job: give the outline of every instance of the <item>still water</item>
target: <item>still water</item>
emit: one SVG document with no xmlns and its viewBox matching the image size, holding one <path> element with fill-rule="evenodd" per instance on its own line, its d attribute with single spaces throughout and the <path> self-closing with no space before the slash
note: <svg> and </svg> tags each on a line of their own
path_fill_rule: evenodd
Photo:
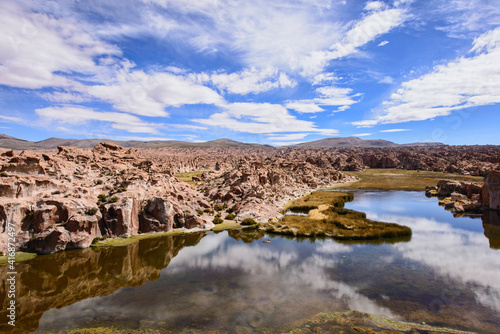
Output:
<svg viewBox="0 0 500 334">
<path fill-rule="evenodd" d="M 407 225 L 414 231 L 411 240 L 389 243 L 341 243 L 328 239 L 298 239 L 266 235 L 257 231 L 234 231 L 215 233 L 198 233 L 145 240 L 130 246 L 97 251 L 90 249 L 70 251 L 39 257 L 31 261 L 18 264 L 18 317 L 15 332 L 2 324 L 0 332 L 44 333 L 76 328 L 108 326 L 180 332 L 187 329 L 202 332 L 214 330 L 231 333 L 240 332 L 285 332 L 293 323 L 322 312 L 333 312 L 353 309 L 398 320 L 418 322 L 483 333 L 499 333 L 500 326 L 500 226 L 494 224 L 498 217 L 486 219 L 466 217 L 457 218 L 437 205 L 437 198 L 427 198 L 420 192 L 355 192 L 355 199 L 345 207 L 367 213 L 368 218 Z M 0 298 L 5 299 L 5 284 L 0 292 Z M 4 307 L 0 316 L 5 320 Z"/>
</svg>

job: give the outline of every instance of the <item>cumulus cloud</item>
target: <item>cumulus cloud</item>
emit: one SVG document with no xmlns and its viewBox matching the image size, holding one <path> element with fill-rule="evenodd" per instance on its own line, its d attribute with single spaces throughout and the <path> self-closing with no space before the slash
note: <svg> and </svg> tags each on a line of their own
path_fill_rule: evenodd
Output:
<svg viewBox="0 0 500 334">
<path fill-rule="evenodd" d="M 79 86 L 74 77 L 84 77 L 88 79 L 100 71 L 100 66 L 94 62 L 94 57 L 110 57 L 120 55 L 121 51 L 114 46 L 95 38 L 81 30 L 74 21 L 62 19 L 56 19 L 43 13 L 35 13 L 21 7 L 18 3 L 9 0 L 0 2 L 0 51 L 0 84 L 15 87 L 35 89 L 46 87 L 68 87 Z"/>
<path fill-rule="evenodd" d="M 403 83 L 399 89 L 384 103 L 386 107 L 383 113 L 374 119 L 355 122 L 353 124 L 359 126 L 371 126 L 378 124 L 398 123 L 412 121 L 420 121 L 450 114 L 455 110 L 500 103 L 500 47 L 500 27 L 476 38 L 471 52 L 477 52 L 469 57 L 461 57 L 443 65 L 436 66 L 431 72 L 420 77 Z"/>
<path fill-rule="evenodd" d="M 322 112 L 325 110 L 324 109 L 318 106 L 318 105 L 311 101 L 309 102 L 304 102 L 296 101 L 294 102 L 290 102 L 285 105 L 286 108 L 295 110 L 300 113 L 313 113 Z"/>
<path fill-rule="evenodd" d="M 269 135 L 268 138 L 269 140 L 278 141 L 290 141 L 302 139 L 309 135 L 309 133 L 296 133 L 298 134 L 294 134 L 276 135 Z"/>
<path fill-rule="evenodd" d="M 308 99 L 292 101 L 288 101 L 285 106 L 290 109 L 296 110 L 301 113 L 315 113 L 324 111 L 325 110 L 319 106 L 340 106 L 337 111 L 343 111 L 348 109 L 352 105 L 360 101 L 353 99 L 358 96 L 359 98 L 360 94 L 352 94 L 352 89 L 348 88 L 343 88 L 335 86 L 324 86 L 316 89 L 315 91 L 318 95 L 318 97 L 313 99 Z"/>
<path fill-rule="evenodd" d="M 278 71 L 276 68 L 269 67 L 262 69 L 250 68 L 237 72 L 230 73 L 222 72 L 218 72 L 211 74 L 202 73 L 192 75 L 197 82 L 205 84 L 209 83 L 215 86 L 220 90 L 235 94 L 245 95 L 251 93 L 255 94 L 278 88 L 294 87 L 297 83 L 286 74 Z"/>
<path fill-rule="evenodd" d="M 192 82 L 183 76 L 179 76 L 169 73 L 156 73 L 148 74 L 142 71 L 138 70 L 129 72 L 123 71 L 117 74 L 116 83 L 110 84 L 88 86 L 85 92 L 94 97 L 112 103 L 115 109 L 143 116 L 168 116 L 168 114 L 164 109 L 169 106 L 177 107 L 188 104 L 211 104 L 220 105 L 225 103 L 223 98 L 216 92 L 209 88 Z"/>
<path fill-rule="evenodd" d="M 102 112 L 89 108 L 71 105 L 66 106 L 50 107 L 38 109 L 35 110 L 36 114 L 40 116 L 45 123 L 50 124 L 61 124 L 73 126 L 81 126 L 87 124 L 91 128 L 90 121 L 96 121 L 109 122 L 114 129 L 125 130 L 132 133 L 143 133 L 160 134 L 158 129 L 162 125 L 146 122 L 145 122 L 138 117 L 126 113 L 114 112 Z"/>
<path fill-rule="evenodd" d="M 388 129 L 386 130 L 382 130 L 378 132 L 387 133 L 400 132 L 411 131 L 410 129 Z"/>
<path fill-rule="evenodd" d="M 339 131 L 332 129 L 319 129 L 313 122 L 301 120 L 290 114 L 286 108 L 281 105 L 266 103 L 232 103 L 224 107 L 224 111 L 212 114 L 208 119 L 193 119 L 192 121 L 207 125 L 227 128 L 237 132 L 259 133 L 304 132 L 314 132 L 327 135 L 335 134 Z"/>
</svg>

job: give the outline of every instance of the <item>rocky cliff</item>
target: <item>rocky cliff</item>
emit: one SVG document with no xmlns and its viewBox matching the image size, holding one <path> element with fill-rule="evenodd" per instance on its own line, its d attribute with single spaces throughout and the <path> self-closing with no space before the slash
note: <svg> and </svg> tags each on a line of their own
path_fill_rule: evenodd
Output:
<svg viewBox="0 0 500 334">
<path fill-rule="evenodd" d="M 137 158 L 133 149 L 127 150 L 111 143 L 102 143 L 89 150 L 78 149 L 73 147 L 59 147 L 57 152 L 36 152 L 24 151 L 19 154 L 6 150 L 0 153 L 0 251 L 6 255 L 9 237 L 15 237 L 16 249 L 25 249 L 43 254 L 70 249 L 88 247 L 96 237 L 128 237 L 141 231 L 148 232 L 170 231 L 174 228 L 204 228 L 213 226 L 209 219 L 197 216 L 196 211 L 210 206 L 201 194 L 171 175 L 158 172 L 154 163 L 146 159 Z M 9 234 L 9 227 L 14 227 L 15 234 Z"/>
</svg>

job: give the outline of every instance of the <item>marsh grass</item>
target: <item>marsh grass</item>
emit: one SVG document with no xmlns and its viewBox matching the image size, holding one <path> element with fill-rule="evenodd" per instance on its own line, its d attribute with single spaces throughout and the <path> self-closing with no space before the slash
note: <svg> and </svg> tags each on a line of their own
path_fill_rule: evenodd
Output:
<svg viewBox="0 0 500 334">
<path fill-rule="evenodd" d="M 192 186 L 193 186 L 197 183 L 196 182 L 192 180 L 193 176 L 197 177 L 201 177 L 204 171 L 202 169 L 201 171 L 197 171 L 189 172 L 174 174 L 173 176 L 177 177 L 179 180 L 187 183 L 191 185 Z"/>
<path fill-rule="evenodd" d="M 36 253 L 32 253 L 26 252 L 18 251 L 16 252 L 15 261 L 16 263 L 19 262 L 30 260 L 36 257 L 37 255 Z M 8 256 L 0 256 L 0 265 L 4 265 L 4 264 L 8 263 Z"/>
<path fill-rule="evenodd" d="M 184 231 L 175 230 L 167 232 L 159 233 L 153 233 L 133 235 L 133 236 L 126 238 L 110 238 L 91 244 L 90 248 L 91 247 L 95 248 L 108 247 L 123 247 L 137 242 L 140 240 L 157 238 L 165 236 L 178 235 L 189 233 Z"/>
<path fill-rule="evenodd" d="M 299 210 L 309 209 L 309 216 L 285 215 L 281 221 L 277 222 L 270 222 L 266 224 L 261 224 L 259 227 L 267 232 L 287 235 L 313 237 L 331 237 L 340 240 L 370 240 L 392 238 L 398 238 L 411 236 L 411 228 L 393 223 L 387 223 L 375 221 L 367 219 L 365 213 L 343 208 L 345 202 L 352 200 L 354 195 L 350 193 L 327 191 L 317 191 L 300 198 L 289 204 L 288 209 L 292 211 Z"/>
<path fill-rule="evenodd" d="M 372 169 L 368 168 L 363 171 L 355 172 L 343 172 L 347 174 L 358 177 L 359 181 L 345 183 L 336 185 L 335 188 L 366 189 L 391 190 L 424 191 L 426 186 L 437 185 L 438 181 L 443 179 L 470 182 L 482 182 L 484 178 L 477 176 L 470 176 L 447 173 L 439 172 L 423 171 L 396 169 Z"/>
</svg>

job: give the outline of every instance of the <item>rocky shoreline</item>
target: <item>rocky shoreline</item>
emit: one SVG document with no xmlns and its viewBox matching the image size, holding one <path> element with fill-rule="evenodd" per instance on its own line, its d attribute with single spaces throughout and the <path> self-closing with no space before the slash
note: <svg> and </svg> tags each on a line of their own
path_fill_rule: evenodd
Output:
<svg viewBox="0 0 500 334">
<path fill-rule="evenodd" d="M 437 186 L 428 186 L 425 190 L 427 196 L 437 196 L 441 198 L 439 204 L 450 210 L 455 214 L 477 213 L 481 213 L 487 210 L 500 210 L 500 171 L 490 171 L 486 177 L 483 184 L 472 182 L 463 182 L 446 180 L 442 180 L 438 182 Z"/>
<path fill-rule="evenodd" d="M 304 148 L 202 148 L 126 149 L 111 143 L 101 143 L 90 150 L 59 146 L 57 151 L 16 151 L 0 149 L 0 250 L 6 256 L 9 250 L 9 237 L 15 240 L 15 249 L 45 254 L 65 250 L 90 247 L 93 241 L 109 238 L 124 238 L 143 233 L 166 232 L 176 230 L 208 230 L 214 226 L 213 222 L 228 217 L 240 222 L 248 218 L 264 223 L 281 218 L 280 210 L 290 200 L 316 189 L 356 179 L 342 171 L 362 170 L 367 167 L 378 168 L 394 168 L 454 172 L 469 175 L 486 175 L 488 170 L 500 170 L 499 148 L 494 146 L 469 147 L 349 148 L 326 149 Z M 198 177 L 193 178 L 194 186 L 181 181 L 173 175 L 179 172 L 190 172 L 198 170 L 206 170 Z M 480 195 L 482 207 L 486 205 L 486 194 L 477 194 L 478 187 L 469 186 L 473 196 L 467 199 L 473 208 Z M 498 185 L 490 184 L 489 201 L 498 206 Z M 465 211 L 469 204 L 461 203 Z"/>
</svg>

